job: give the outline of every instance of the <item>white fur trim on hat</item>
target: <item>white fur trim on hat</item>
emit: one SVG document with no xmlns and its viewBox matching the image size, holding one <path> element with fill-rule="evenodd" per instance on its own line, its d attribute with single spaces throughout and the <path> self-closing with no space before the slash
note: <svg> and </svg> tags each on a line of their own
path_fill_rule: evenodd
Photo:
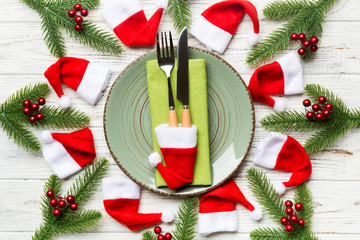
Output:
<svg viewBox="0 0 360 240">
<path fill-rule="evenodd" d="M 250 212 L 250 217 L 255 220 L 258 221 L 261 219 L 262 219 L 263 215 L 261 208 L 259 206 L 255 206 L 254 204 L 255 209 L 254 210 Z"/>
<path fill-rule="evenodd" d="M 255 33 L 249 33 L 248 36 L 248 44 L 249 42 L 250 46 L 254 46 L 258 43 L 260 38 L 259 34 Z"/>
<path fill-rule="evenodd" d="M 165 211 L 162 213 L 161 220 L 162 222 L 167 223 L 171 222 L 175 219 L 175 215 L 173 211 Z"/>
<path fill-rule="evenodd" d="M 60 97 L 59 102 L 58 102 L 61 107 L 65 108 L 69 108 L 71 105 L 71 99 L 68 97 L 64 95 Z"/>
<path fill-rule="evenodd" d="M 272 169 L 274 169 L 275 166 L 277 161 L 278 156 L 283 146 L 287 139 L 287 136 L 279 133 L 274 132 L 270 132 L 258 145 L 254 155 L 254 161 L 253 159 L 254 164 L 267 168 Z"/>
<path fill-rule="evenodd" d="M 234 211 L 221 212 L 203 213 L 199 213 L 199 218 L 198 223 L 199 229 L 199 233 L 203 235 L 208 235 L 215 232 L 236 232 L 238 228 L 238 220 L 236 210 Z"/>
<path fill-rule="evenodd" d="M 275 181 L 277 182 L 273 182 L 273 186 L 276 192 L 280 195 L 284 194 L 286 190 L 286 189 L 285 185 L 281 182 L 279 181 Z"/>
<path fill-rule="evenodd" d="M 168 5 L 168 0 L 157 0 L 156 5 L 157 8 L 160 8 L 167 9 Z"/>
<path fill-rule="evenodd" d="M 297 54 L 293 51 L 278 59 L 277 61 L 280 65 L 282 69 L 284 77 L 284 94 L 287 95 L 303 93 L 304 91 L 304 85 L 302 68 L 301 63 Z"/>
<path fill-rule="evenodd" d="M 117 199 L 121 198 L 130 199 L 139 199 L 140 197 L 140 186 L 128 178 L 110 177 L 106 177 L 108 178 L 103 178 L 102 183 L 103 200 L 112 199 Z"/>
<path fill-rule="evenodd" d="M 113 0 L 113 2 L 107 7 L 102 11 L 102 16 L 107 24 L 113 29 L 128 18 L 143 9 L 141 4 L 139 0 L 123 1 L 125 0 Z"/>
<path fill-rule="evenodd" d="M 51 132 L 48 130 L 44 130 L 43 132 L 42 130 L 40 137 L 43 142 L 47 144 L 52 142 L 55 140 L 52 137 Z"/>
<path fill-rule="evenodd" d="M 162 124 L 154 128 L 156 134 L 157 140 L 161 148 L 192 148 L 196 146 L 197 144 L 197 129 L 195 125 L 194 126 L 193 124 L 191 128 L 179 127 L 169 127 L 168 124 Z"/>
<path fill-rule="evenodd" d="M 158 164 L 161 163 L 162 159 L 159 153 L 158 152 L 154 152 L 150 154 L 148 158 L 149 160 L 150 165 L 154 167 L 157 167 Z"/>
<path fill-rule="evenodd" d="M 286 102 L 282 99 L 276 99 L 275 102 L 275 104 L 273 108 L 276 112 L 284 111 L 286 106 Z"/>
</svg>

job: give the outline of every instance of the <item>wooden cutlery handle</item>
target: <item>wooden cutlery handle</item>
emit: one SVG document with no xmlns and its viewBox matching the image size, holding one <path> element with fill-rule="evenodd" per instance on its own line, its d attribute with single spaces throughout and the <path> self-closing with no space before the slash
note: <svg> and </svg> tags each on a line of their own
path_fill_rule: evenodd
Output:
<svg viewBox="0 0 360 240">
<path fill-rule="evenodd" d="M 191 126 L 190 110 L 188 109 L 183 109 L 182 112 L 181 126 L 184 127 L 190 128 Z"/>
<path fill-rule="evenodd" d="M 178 127 L 178 122 L 176 112 L 175 110 L 169 110 L 169 127 Z"/>
</svg>

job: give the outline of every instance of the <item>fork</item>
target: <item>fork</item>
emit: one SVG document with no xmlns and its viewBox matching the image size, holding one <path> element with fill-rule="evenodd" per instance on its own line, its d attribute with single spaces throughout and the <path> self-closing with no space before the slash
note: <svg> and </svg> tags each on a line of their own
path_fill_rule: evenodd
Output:
<svg viewBox="0 0 360 240">
<path fill-rule="evenodd" d="M 169 110 L 169 127 L 178 127 L 178 122 L 175 107 L 172 89 L 171 86 L 171 82 L 170 75 L 175 63 L 174 50 L 171 33 L 169 30 L 169 39 L 170 47 L 169 49 L 168 44 L 166 32 L 161 32 L 161 43 L 160 45 L 159 38 L 159 33 L 157 33 L 156 41 L 157 45 L 156 44 L 157 50 L 157 57 L 159 66 L 162 71 L 166 74 L 168 83 Z M 165 45 L 164 43 L 165 40 Z M 160 47 L 161 44 L 161 49 Z"/>
</svg>

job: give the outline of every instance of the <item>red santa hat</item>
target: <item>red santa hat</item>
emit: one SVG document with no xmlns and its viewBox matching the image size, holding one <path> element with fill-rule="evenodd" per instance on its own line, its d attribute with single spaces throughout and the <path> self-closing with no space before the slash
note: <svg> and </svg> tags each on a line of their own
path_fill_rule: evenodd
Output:
<svg viewBox="0 0 360 240">
<path fill-rule="evenodd" d="M 129 1 L 125 0 L 114 0 L 109 6 L 104 9 L 102 15 L 106 23 L 111 27 L 118 38 L 122 41 L 124 45 L 132 47 L 139 46 L 153 46 L 155 43 L 155 39 L 157 31 L 160 21 L 162 17 L 163 11 L 168 5 L 168 0 L 158 0 L 157 5 L 156 3 L 157 10 L 148 21 L 146 17 L 139 0 L 133 0 Z"/>
<path fill-rule="evenodd" d="M 268 95 L 289 95 L 303 93 L 304 91 L 304 87 L 302 71 L 302 67 L 298 57 L 294 52 L 290 52 L 280 58 L 276 61 L 258 68 L 253 74 L 249 82 L 248 88 L 254 101 L 262 103 L 274 108 L 275 111 L 283 111 L 285 108 L 285 102 L 280 99 L 275 100 Z"/>
<path fill-rule="evenodd" d="M 169 127 L 168 124 L 161 124 L 154 129 L 166 166 L 166 168 L 162 163 L 161 155 L 157 152 L 152 153 L 149 157 L 149 161 L 152 166 L 157 168 L 161 175 L 164 179 L 170 189 L 173 190 L 192 182 L 197 151 L 197 128 L 193 124 L 191 128 L 173 127 Z"/>
<path fill-rule="evenodd" d="M 229 179 L 225 184 L 211 191 L 203 196 L 200 201 L 199 210 L 199 233 L 206 235 L 216 232 L 235 232 L 238 228 L 238 224 L 236 210 L 236 203 L 242 204 L 244 207 L 250 211 L 250 217 L 256 220 L 260 220 L 262 217 L 262 212 L 260 207 L 254 207 L 245 197 L 233 179 Z"/>
<path fill-rule="evenodd" d="M 312 172 L 312 165 L 307 153 L 300 143 L 293 138 L 276 132 L 270 132 L 267 136 L 258 146 L 255 153 L 253 162 L 257 165 L 259 165 L 266 168 L 280 170 L 280 171 L 293 172 L 289 180 L 285 182 L 276 182 L 273 184 L 275 189 L 279 194 L 283 194 L 286 190 L 287 187 L 291 187 L 296 186 L 306 181 L 310 176 Z"/>
<path fill-rule="evenodd" d="M 42 148 L 42 152 L 45 160 L 53 170 L 59 178 L 63 179 L 77 172 L 93 161 L 95 159 L 96 155 L 93 136 L 91 131 L 89 127 L 69 133 L 52 133 L 48 130 L 41 132 L 41 138 L 45 145 Z"/>
<path fill-rule="evenodd" d="M 47 69 L 44 74 L 60 99 L 59 101 L 59 105 L 65 108 L 69 107 L 71 103 L 70 99 L 64 95 L 61 82 L 62 82 L 70 88 L 76 91 L 78 95 L 90 104 L 95 105 L 102 95 L 104 90 L 106 87 L 111 74 L 110 69 L 101 65 L 99 65 L 84 59 L 69 57 L 62 57 Z"/>
<path fill-rule="evenodd" d="M 128 178 L 123 179 L 114 177 L 103 178 L 102 183 L 103 201 L 106 212 L 117 221 L 127 227 L 132 231 L 136 231 L 152 225 L 157 224 L 163 222 L 170 222 L 174 220 L 174 212 L 152 213 L 138 213 L 139 206 L 140 200 L 140 186 L 139 186 Z"/>
<path fill-rule="evenodd" d="M 251 2 L 244 0 L 230 0 L 217 3 L 211 6 L 202 13 L 199 19 L 196 20 L 192 26 L 190 33 L 201 42 L 210 50 L 214 50 L 220 53 L 224 52 L 232 37 L 235 33 L 245 13 L 246 12 L 250 17 L 253 23 L 254 32 L 248 36 L 249 43 L 254 46 L 258 41 L 259 37 L 259 22 L 256 8 Z"/>
</svg>

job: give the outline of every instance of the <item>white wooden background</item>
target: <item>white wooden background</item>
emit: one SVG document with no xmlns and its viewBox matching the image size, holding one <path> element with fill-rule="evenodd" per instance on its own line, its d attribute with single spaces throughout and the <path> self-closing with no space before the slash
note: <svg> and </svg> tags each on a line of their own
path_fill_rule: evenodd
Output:
<svg viewBox="0 0 360 240">
<path fill-rule="evenodd" d="M 359 148 L 360 134 L 355 129 L 334 146 L 312 157 L 313 173 L 309 182 L 315 199 L 315 210 L 313 230 L 320 238 L 329 240 L 340 239 L 360 239 L 360 152 Z M 303 64 L 305 83 L 319 83 L 334 91 L 351 107 L 359 106 L 360 74 L 359 62 L 360 48 L 360 0 L 338 0 L 327 16 L 322 40 L 315 58 Z M 0 164 L 0 239 L 14 240 L 29 239 L 41 222 L 40 197 L 43 182 L 52 172 L 45 162 L 41 153 L 27 153 L 7 139 L 7 135 L 0 130 Z M 1 0 L 0 17 L 0 103 L 13 92 L 27 84 L 46 80 L 43 75 L 46 68 L 56 61 L 44 44 L 38 15 L 19 0 Z M 106 214 L 102 204 L 100 188 L 85 208 L 100 209 L 105 215 L 100 225 L 96 230 L 76 235 L 60 236 L 55 239 L 100 239 L 104 240 L 117 239 L 140 239 L 140 233 L 133 233 Z M 135 49 L 125 48 L 125 52 L 119 56 L 103 55 L 77 43 L 72 39 L 67 38 L 68 55 L 82 58 L 109 65 L 113 72 L 109 87 L 123 68 L 136 58 L 150 50 L 145 48 Z M 75 95 L 74 91 L 65 88 L 65 93 L 73 98 L 73 106 L 89 114 L 98 156 L 106 156 L 111 162 L 110 176 L 124 175 L 112 159 L 105 141 L 103 131 L 103 112 L 105 97 L 94 107 L 89 105 Z M 252 25 L 246 15 L 223 57 L 238 71 L 247 83 L 254 69 L 244 64 L 249 48 L 246 36 L 252 29 Z M 253 165 L 252 161 L 255 148 L 267 133 L 257 121 L 273 111 L 264 105 L 255 104 L 257 124 L 254 141 L 248 157 L 234 177 L 248 199 L 254 200 L 247 186 L 245 175 L 246 170 Z M 260 223 L 250 220 L 247 212 L 242 206 L 238 206 L 239 229 L 237 233 L 212 235 L 209 239 L 249 239 L 249 231 L 261 226 L 275 226 L 266 215 Z M 180 200 L 162 196 L 143 190 L 140 207 L 142 212 L 155 212 L 167 209 L 176 210 Z M 266 20 L 261 13 L 262 6 L 271 1 L 252 0 L 260 13 L 261 35 L 265 36 L 281 24 Z M 205 0 L 193 0 L 191 4 L 194 19 L 215 1 Z M 90 11 L 89 19 L 106 28 L 99 11 L 112 0 L 102 0 L 98 9 Z M 303 109 L 301 103 L 305 96 L 286 97 L 288 107 L 299 110 Z M 147 17 L 155 11 L 155 0 L 142 0 Z M 165 14 L 158 30 L 173 30 L 169 17 Z M 290 175 L 271 171 L 267 174 L 272 180 L 285 180 Z M 58 99 L 53 92 L 47 99 L 49 104 L 56 104 Z M 291 134 L 301 141 L 305 140 L 306 134 Z M 201 46 L 197 40 L 190 38 L 190 45 Z M 173 225 L 161 225 L 165 231 L 171 231 Z M 292 198 L 293 191 L 289 191 L 284 197 Z M 65 183 L 64 189 L 70 184 L 71 180 Z"/>
</svg>

